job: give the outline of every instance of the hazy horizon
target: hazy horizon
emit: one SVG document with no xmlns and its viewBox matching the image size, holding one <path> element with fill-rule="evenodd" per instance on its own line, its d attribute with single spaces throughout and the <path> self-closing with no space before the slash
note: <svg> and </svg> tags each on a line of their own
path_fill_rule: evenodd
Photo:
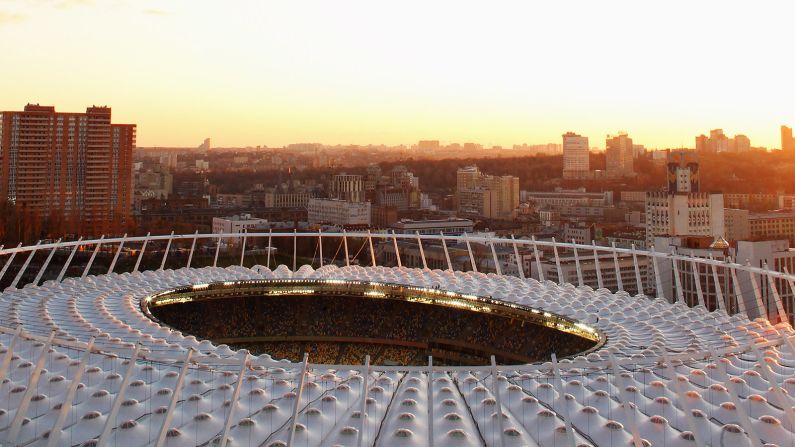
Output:
<svg viewBox="0 0 795 447">
<path fill-rule="evenodd" d="M 590 138 L 592 146 L 602 147 L 605 135 L 623 130 L 647 148 L 693 147 L 695 136 L 720 127 L 729 135 L 746 134 L 754 146 L 779 148 L 779 125 L 795 125 L 795 89 L 787 63 L 793 58 L 789 35 L 795 4 L 669 1 L 653 9 L 648 4 L 628 1 L 556 3 L 500 2 L 487 4 L 455 2 L 402 2 L 396 6 L 360 1 L 293 4 L 240 0 L 235 4 L 181 0 L 172 1 L 8 0 L 0 4 L 0 46 L 3 52 L 4 110 L 20 110 L 28 102 L 55 106 L 57 111 L 81 111 L 94 103 L 112 106 L 114 122 L 138 123 L 138 147 L 192 147 L 211 135 L 214 146 L 239 147 L 262 145 L 276 147 L 300 141 L 321 141 L 325 144 L 411 144 L 421 139 L 500 145 L 560 143 L 560 135 L 569 129 Z"/>
</svg>

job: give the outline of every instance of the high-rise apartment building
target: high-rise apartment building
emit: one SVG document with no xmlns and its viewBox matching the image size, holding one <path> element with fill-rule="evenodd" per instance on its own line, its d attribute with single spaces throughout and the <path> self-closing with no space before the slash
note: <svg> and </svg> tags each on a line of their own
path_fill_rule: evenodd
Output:
<svg viewBox="0 0 795 447">
<path fill-rule="evenodd" d="M 722 237 L 725 233 L 723 194 L 700 192 L 698 161 L 695 152 L 675 151 L 668 154 L 668 187 L 666 191 L 646 192 L 646 246 L 653 245 L 656 236 L 699 236 Z"/>
<path fill-rule="evenodd" d="M 584 179 L 590 177 L 589 152 L 589 145 L 588 138 L 579 135 L 572 132 L 568 132 L 562 136 L 563 140 L 563 179 Z"/>
<path fill-rule="evenodd" d="M 784 125 L 781 125 L 781 149 L 784 151 L 795 151 L 795 138 L 793 138 L 793 132 L 792 128 Z"/>
<path fill-rule="evenodd" d="M 696 152 L 701 153 L 709 151 L 710 147 L 709 146 L 709 137 L 703 134 L 702 134 L 695 137 L 695 146 Z"/>
<path fill-rule="evenodd" d="M 731 141 L 730 149 L 733 152 L 741 153 L 750 151 L 751 147 L 750 139 L 745 135 L 741 134 L 737 134 Z"/>
<path fill-rule="evenodd" d="M 709 141 L 711 146 L 710 152 L 727 152 L 729 149 L 729 138 L 724 133 L 723 129 L 712 129 L 710 133 Z"/>
<path fill-rule="evenodd" d="M 635 176 L 634 167 L 634 147 L 632 139 L 625 133 L 619 133 L 618 135 L 612 136 L 608 135 L 606 141 L 606 175 L 611 178 L 618 178 L 631 176 Z"/>
<path fill-rule="evenodd" d="M 48 220 L 61 223 L 58 229 L 65 233 L 78 233 L 84 235 L 95 235 L 121 233 L 131 224 L 132 188 L 132 150 L 135 146 L 136 126 L 132 124 L 111 124 L 111 109 L 107 107 L 88 107 L 85 113 L 57 113 L 54 107 L 28 104 L 23 111 L 0 112 L 0 199 L 22 206 Z"/>
<path fill-rule="evenodd" d="M 750 140 L 746 135 L 740 134 L 735 135 L 734 138 L 729 138 L 722 129 L 714 129 L 710 131 L 710 137 L 703 134 L 695 137 L 695 141 L 696 153 L 709 152 L 713 153 L 722 152 L 745 152 L 750 151 L 751 145 Z"/>
<path fill-rule="evenodd" d="M 457 170 L 457 188 L 458 210 L 460 214 L 482 216 L 487 218 L 508 219 L 513 218 L 515 211 L 519 204 L 519 178 L 511 176 L 498 176 L 486 175 L 480 172 L 477 166 L 470 166 Z"/>
</svg>

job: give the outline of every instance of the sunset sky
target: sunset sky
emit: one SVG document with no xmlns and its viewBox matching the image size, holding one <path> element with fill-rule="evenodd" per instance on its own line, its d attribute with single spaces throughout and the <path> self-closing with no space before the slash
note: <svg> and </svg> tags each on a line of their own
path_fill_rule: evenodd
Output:
<svg viewBox="0 0 795 447">
<path fill-rule="evenodd" d="M 592 146 L 604 146 L 604 135 L 623 130 L 646 147 L 692 147 L 694 136 L 720 126 L 730 135 L 745 133 L 755 146 L 779 147 L 779 125 L 795 125 L 795 54 L 793 47 L 794 2 L 665 1 L 478 1 L 294 1 L 0 0 L 0 110 L 19 110 L 28 102 L 55 105 L 59 111 L 79 111 L 92 104 L 113 106 L 114 122 L 138 123 L 138 146 L 195 146 L 211 136 L 215 146 L 281 145 L 295 142 L 412 144 L 420 139 L 497 144 L 560 142 L 562 132 L 572 130 L 590 137 Z"/>
</svg>

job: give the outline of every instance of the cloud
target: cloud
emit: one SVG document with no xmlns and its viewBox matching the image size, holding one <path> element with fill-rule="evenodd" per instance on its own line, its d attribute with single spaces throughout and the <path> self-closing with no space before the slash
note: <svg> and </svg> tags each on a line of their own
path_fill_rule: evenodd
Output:
<svg viewBox="0 0 795 447">
<path fill-rule="evenodd" d="M 13 24 L 17 24 L 22 22 L 26 20 L 26 16 L 19 14 L 0 11 L 0 25 Z"/>
</svg>

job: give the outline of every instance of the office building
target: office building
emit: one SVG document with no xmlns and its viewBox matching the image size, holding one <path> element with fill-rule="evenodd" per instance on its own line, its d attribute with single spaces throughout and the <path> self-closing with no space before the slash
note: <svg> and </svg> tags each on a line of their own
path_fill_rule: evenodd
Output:
<svg viewBox="0 0 795 447">
<path fill-rule="evenodd" d="M 748 223 L 751 240 L 774 239 L 787 239 L 791 244 L 795 244 L 795 211 L 787 210 L 779 210 L 777 211 L 750 213 L 748 216 Z"/>
<path fill-rule="evenodd" d="M 606 157 L 606 174 L 608 178 L 619 178 L 633 176 L 635 175 L 634 168 L 634 155 L 635 151 L 632 139 L 625 133 L 620 133 L 615 136 L 607 136 L 605 153 Z"/>
<path fill-rule="evenodd" d="M 730 241 L 746 240 L 751 237 L 750 228 L 749 215 L 750 211 L 746 209 L 730 208 L 724 208 L 725 230 L 725 238 Z"/>
<path fill-rule="evenodd" d="M 668 154 L 668 187 L 666 191 L 646 192 L 646 245 L 651 247 L 656 236 L 700 236 L 721 237 L 725 235 L 725 225 L 723 195 L 719 193 L 708 193 L 700 192 L 698 161 L 694 152 L 676 151 Z"/>
<path fill-rule="evenodd" d="M 308 222 L 311 224 L 327 224 L 345 226 L 369 226 L 371 222 L 371 204 L 368 202 L 356 202 L 334 199 L 313 198 L 308 201 L 307 210 Z"/>
<path fill-rule="evenodd" d="M 289 189 L 286 191 L 281 188 L 268 188 L 262 195 L 262 199 L 266 208 L 305 208 L 310 200 L 315 194 L 304 188 Z"/>
<path fill-rule="evenodd" d="M 780 205 L 780 201 L 785 204 L 785 201 L 781 200 L 777 194 L 755 193 L 724 193 L 724 207 L 729 208 L 754 209 L 770 209 L 783 208 L 784 206 Z"/>
<path fill-rule="evenodd" d="M 499 219 L 512 219 L 519 204 L 519 178 L 511 176 L 499 176 L 487 175 L 480 172 L 477 166 L 470 166 L 457 170 L 457 187 L 458 209 L 460 214 Z"/>
<path fill-rule="evenodd" d="M 212 222 L 212 232 L 216 234 L 229 233 L 242 233 L 252 231 L 257 227 L 267 224 L 269 220 L 254 217 L 250 214 L 241 214 L 227 217 L 213 217 Z"/>
<path fill-rule="evenodd" d="M 588 138 L 579 135 L 572 132 L 568 132 L 562 136 L 563 140 L 563 179 L 586 179 L 590 177 L 589 152 L 589 145 Z"/>
<path fill-rule="evenodd" d="M 681 151 L 673 151 L 667 154 L 667 188 L 669 193 L 683 193 L 700 192 L 700 187 L 699 166 L 698 157 L 695 153 L 683 150 Z"/>
<path fill-rule="evenodd" d="M 136 126 L 132 124 L 111 124 L 111 107 L 88 107 L 85 113 L 68 113 L 56 112 L 54 107 L 29 104 L 21 111 L 0 112 L 0 198 L 24 207 L 45 219 L 63 222 L 61 231 L 72 234 L 95 235 L 124 233 L 131 223 L 133 186 L 132 181 L 132 151 L 135 145 Z"/>
<path fill-rule="evenodd" d="M 613 191 L 595 192 L 587 192 L 584 187 L 573 189 L 565 189 L 558 187 L 553 192 L 545 191 L 521 191 L 521 200 L 530 202 L 537 208 L 543 208 L 560 209 L 566 207 L 575 207 L 579 206 L 598 207 L 613 206 Z"/>
<path fill-rule="evenodd" d="M 572 242 L 580 244 L 590 244 L 593 240 L 593 225 L 589 225 L 584 222 L 579 222 L 575 223 L 568 223 L 564 225 L 563 241 L 568 242 Z"/>
<path fill-rule="evenodd" d="M 438 235 L 442 233 L 445 235 L 461 235 L 464 233 L 472 233 L 474 228 L 474 223 L 472 220 L 459 218 L 450 218 L 446 219 L 439 219 L 417 220 L 403 219 L 391 225 L 391 229 L 396 233 L 429 235 Z"/>
<path fill-rule="evenodd" d="M 670 236 L 705 236 L 716 237 L 725 235 L 724 211 L 722 194 L 704 193 L 686 193 L 648 192 L 646 206 L 646 238 L 647 246 L 651 245 L 655 236 L 665 235 Z"/>
</svg>

